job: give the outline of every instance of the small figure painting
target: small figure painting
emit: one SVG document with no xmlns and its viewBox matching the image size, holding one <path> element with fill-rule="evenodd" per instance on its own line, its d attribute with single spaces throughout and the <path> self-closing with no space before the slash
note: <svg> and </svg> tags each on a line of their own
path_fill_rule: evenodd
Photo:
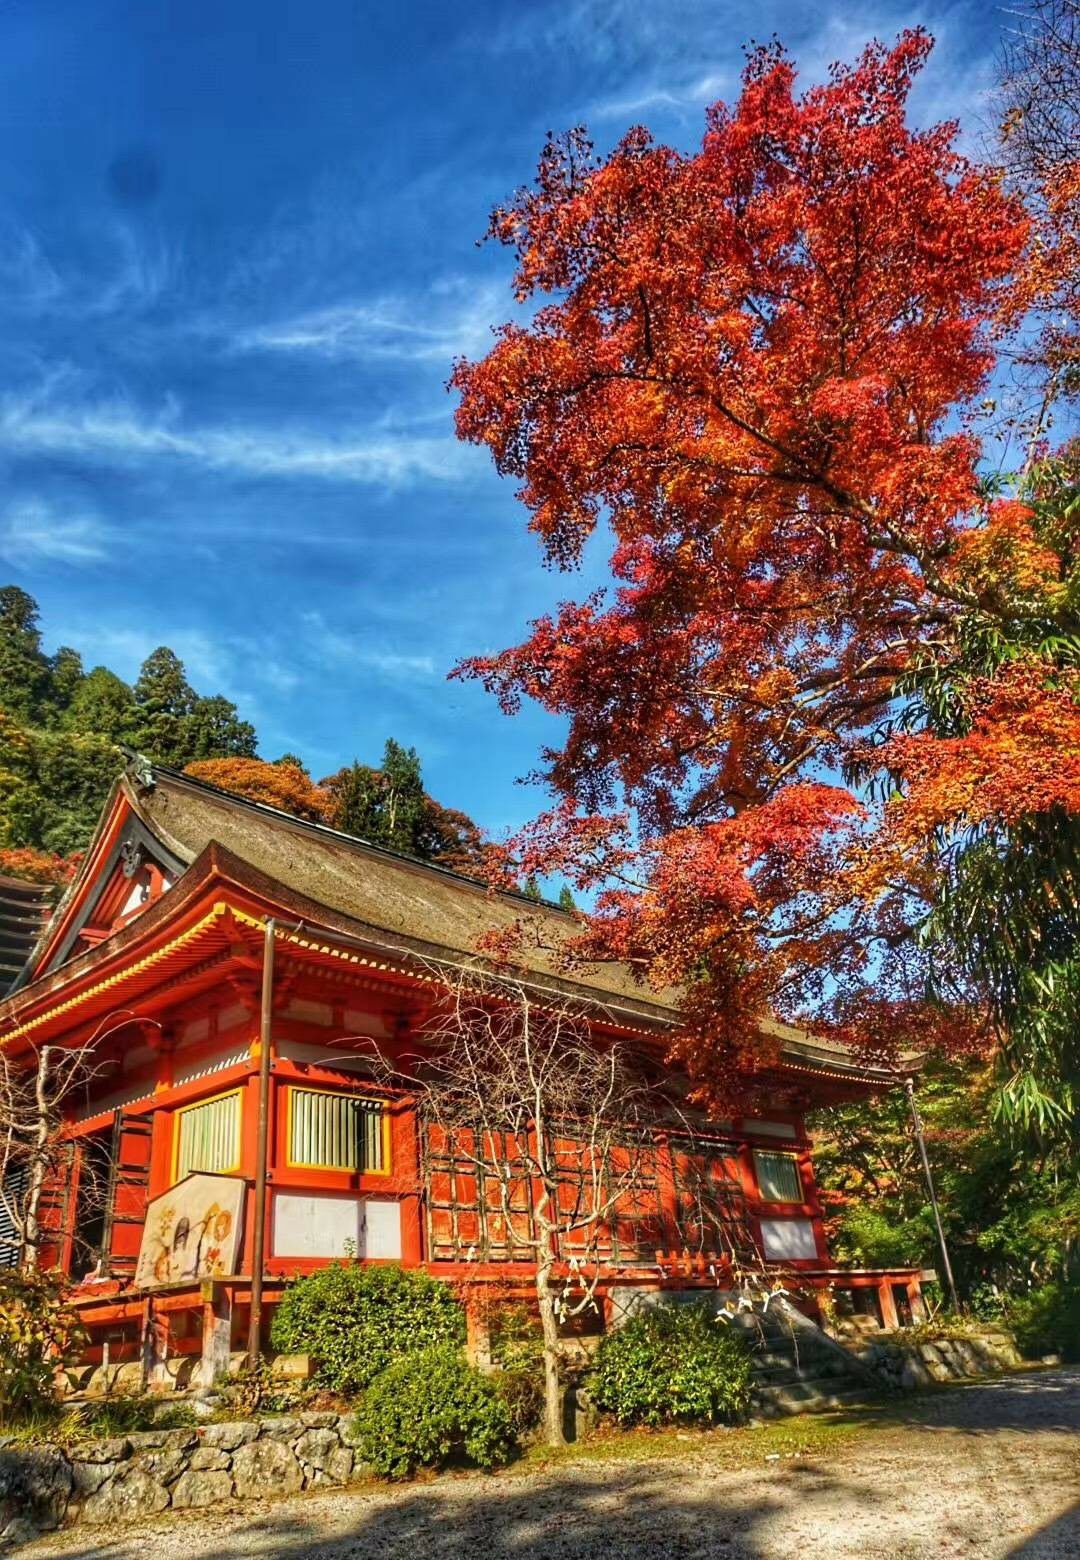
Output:
<svg viewBox="0 0 1080 1560">
<path fill-rule="evenodd" d="M 135 1280 L 136 1288 L 151 1289 L 228 1275 L 236 1271 L 246 1183 L 241 1178 L 196 1171 L 148 1204 Z"/>
</svg>

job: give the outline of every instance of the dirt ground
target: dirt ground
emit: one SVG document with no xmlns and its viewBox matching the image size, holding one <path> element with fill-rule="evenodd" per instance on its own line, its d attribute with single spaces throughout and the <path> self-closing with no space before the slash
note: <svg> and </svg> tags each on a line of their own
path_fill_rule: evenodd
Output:
<svg viewBox="0 0 1080 1560">
<path fill-rule="evenodd" d="M 635 1560 L 664 1556 L 733 1560 L 847 1560 L 919 1560 L 923 1557 L 1080 1558 L 1080 1370 L 1043 1371 L 944 1391 L 834 1420 L 794 1420 L 756 1430 L 617 1438 L 573 1450 L 553 1461 L 533 1460 L 495 1477 L 465 1475 L 398 1487 L 372 1486 L 164 1517 L 108 1536 L 84 1530 L 51 1537 L 19 1551 L 28 1560 L 52 1556 L 100 1560 L 212 1560 L 229 1555 L 284 1560 L 527 1560 Z"/>
</svg>

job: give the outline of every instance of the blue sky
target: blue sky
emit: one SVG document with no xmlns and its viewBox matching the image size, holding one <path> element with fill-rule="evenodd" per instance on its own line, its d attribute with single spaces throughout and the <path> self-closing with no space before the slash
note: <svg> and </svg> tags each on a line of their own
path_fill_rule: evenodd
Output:
<svg viewBox="0 0 1080 1560">
<path fill-rule="evenodd" d="M 706 4 L 685 0 L 507 0 L 459 5 L 280 0 L 6 0 L 0 8 L 0 466 L 0 574 L 38 597 L 50 649 L 65 641 L 130 678 L 156 644 L 176 648 L 201 692 L 225 692 L 257 726 L 265 756 L 297 750 L 320 776 L 355 756 L 375 760 L 388 734 L 420 748 L 430 791 L 498 833 L 526 818 L 539 798 L 515 783 L 558 728 L 535 710 L 508 721 L 479 689 L 444 680 L 459 656 L 516 642 L 528 618 L 603 576 L 599 552 L 569 581 L 544 571 L 509 484 L 497 481 L 483 452 L 455 444 L 446 378 L 455 353 L 482 354 L 490 327 L 511 313 L 508 255 L 477 243 L 491 206 L 530 177 L 545 133 L 584 119 L 604 147 L 635 121 L 680 146 L 696 142 L 706 101 L 735 94 L 746 33 L 784 38 L 809 79 L 865 41 L 922 22 L 940 41 L 915 102 L 920 120 L 959 115 L 977 135 L 1003 13 L 979 4 L 876 7 Z"/>
</svg>

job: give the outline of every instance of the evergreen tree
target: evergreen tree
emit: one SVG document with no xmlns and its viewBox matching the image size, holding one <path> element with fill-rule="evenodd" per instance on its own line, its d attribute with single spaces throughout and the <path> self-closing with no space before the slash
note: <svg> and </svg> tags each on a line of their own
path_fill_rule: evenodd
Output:
<svg viewBox="0 0 1080 1560">
<path fill-rule="evenodd" d="M 0 587 L 0 705 L 19 721 L 30 725 L 41 718 L 49 690 L 49 663 L 42 651 L 37 604 L 26 592 L 14 585 Z"/>
<path fill-rule="evenodd" d="M 358 838 L 375 843 L 385 843 L 381 836 L 382 825 L 381 808 L 383 785 L 381 771 L 355 760 L 322 783 L 334 797 L 333 823 L 335 827 Z"/>
<path fill-rule="evenodd" d="M 197 698 L 189 716 L 185 720 L 182 742 L 186 757 L 194 760 L 237 757 L 255 758 L 257 748 L 256 733 L 252 724 L 239 718 L 235 704 L 221 695 Z"/>
<path fill-rule="evenodd" d="M 129 685 L 104 666 L 96 666 L 86 674 L 71 700 L 61 722 L 65 728 L 82 733 L 97 733 L 116 743 L 133 743 L 138 729 L 138 712 L 133 692 Z"/>
<path fill-rule="evenodd" d="M 523 896 L 533 902 L 541 903 L 543 897 L 537 879 L 535 875 L 530 874 L 526 880 L 522 890 Z"/>
<path fill-rule="evenodd" d="M 559 907 L 565 912 L 571 914 L 576 913 L 577 907 L 572 893 L 569 887 L 564 884 L 561 889 L 558 900 Z"/>
<path fill-rule="evenodd" d="M 49 660 L 49 690 L 48 701 L 50 718 L 54 723 L 69 708 L 84 679 L 83 663 L 79 651 L 62 645 Z"/>
<path fill-rule="evenodd" d="M 406 749 L 392 739 L 388 739 L 385 745 L 381 774 L 383 778 L 383 842 L 392 848 L 418 855 L 426 814 L 426 798 L 423 787 L 420 762 L 415 748 Z"/>
<path fill-rule="evenodd" d="M 143 663 L 134 690 L 139 719 L 137 745 L 150 756 L 166 764 L 182 764 L 187 757 L 185 743 L 188 732 L 187 723 L 196 703 L 196 695 L 187 678 L 183 663 L 171 649 L 159 646 Z"/>
</svg>

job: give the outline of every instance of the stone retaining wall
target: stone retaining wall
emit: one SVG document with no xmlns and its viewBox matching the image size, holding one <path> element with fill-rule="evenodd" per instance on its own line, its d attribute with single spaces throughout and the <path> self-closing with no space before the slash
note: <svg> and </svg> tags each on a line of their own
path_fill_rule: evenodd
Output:
<svg viewBox="0 0 1080 1560">
<path fill-rule="evenodd" d="M 121 1437 L 60 1445 L 0 1442 L 0 1545 L 8 1546 L 65 1524 L 115 1525 L 166 1510 L 214 1507 L 231 1499 L 250 1499 L 290 1494 L 316 1486 L 339 1486 L 371 1477 L 371 1470 L 358 1460 L 351 1415 L 309 1412 L 290 1417 L 205 1425 L 190 1429 L 137 1431 Z"/>
<path fill-rule="evenodd" d="M 896 1333 L 886 1339 L 873 1339 L 854 1351 L 891 1386 L 903 1390 L 917 1390 L 934 1384 L 961 1381 L 1017 1368 L 1023 1363 L 1012 1338 L 1004 1332 L 988 1331 L 922 1342 L 908 1342 Z"/>
</svg>

